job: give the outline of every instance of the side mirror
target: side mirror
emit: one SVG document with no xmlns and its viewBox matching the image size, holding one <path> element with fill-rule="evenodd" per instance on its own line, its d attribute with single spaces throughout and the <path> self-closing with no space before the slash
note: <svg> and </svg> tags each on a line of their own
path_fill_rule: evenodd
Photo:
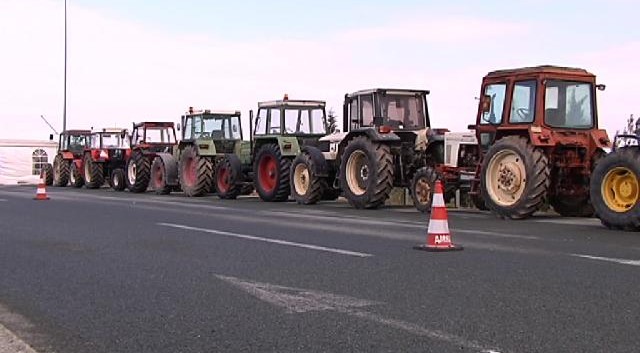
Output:
<svg viewBox="0 0 640 353">
<path fill-rule="evenodd" d="M 474 130 L 476 129 L 476 125 L 474 124 L 470 124 L 466 127 L 470 130 Z"/>
<path fill-rule="evenodd" d="M 483 96 L 480 101 L 481 106 L 481 110 L 483 113 L 487 113 L 490 112 L 491 108 L 491 96 L 487 95 L 483 95 Z"/>
<path fill-rule="evenodd" d="M 596 85 L 596 89 L 598 89 L 600 91 L 604 91 L 606 89 L 606 85 L 602 84 L 598 84 Z"/>
<path fill-rule="evenodd" d="M 52 141 L 53 141 L 54 137 L 54 135 L 52 134 L 49 135 L 49 140 Z"/>
<path fill-rule="evenodd" d="M 176 127 L 177 129 L 177 131 L 181 131 L 181 126 L 179 122 Z"/>
</svg>

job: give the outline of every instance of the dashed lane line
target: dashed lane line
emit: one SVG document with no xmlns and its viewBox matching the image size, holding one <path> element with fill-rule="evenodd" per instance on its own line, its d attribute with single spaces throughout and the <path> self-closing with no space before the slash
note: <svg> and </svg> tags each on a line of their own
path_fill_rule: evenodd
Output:
<svg viewBox="0 0 640 353">
<path fill-rule="evenodd" d="M 571 256 L 578 257 L 586 259 L 603 261 L 621 264 L 626 265 L 636 266 L 640 266 L 640 260 L 635 260 L 625 259 L 615 258 L 603 257 L 595 256 L 580 254 L 571 254 Z"/>
<path fill-rule="evenodd" d="M 207 233 L 236 238 L 263 242 L 308 249 L 313 250 L 333 253 L 364 258 L 374 256 L 371 254 L 334 248 L 326 247 L 316 245 L 287 241 L 278 239 L 266 238 L 257 236 L 242 234 L 210 229 L 201 228 L 184 225 L 169 223 L 157 223 L 157 225 L 173 228 Z"/>
</svg>

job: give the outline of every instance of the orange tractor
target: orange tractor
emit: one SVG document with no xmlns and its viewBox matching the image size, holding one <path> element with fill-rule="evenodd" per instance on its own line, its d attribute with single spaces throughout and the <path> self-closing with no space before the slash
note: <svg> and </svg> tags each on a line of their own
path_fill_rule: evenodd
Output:
<svg viewBox="0 0 640 353">
<path fill-rule="evenodd" d="M 109 129 L 104 128 L 102 131 L 96 132 L 92 135 L 91 147 L 85 151 L 83 162 L 83 166 L 85 187 L 92 189 L 98 188 L 102 186 L 106 179 L 114 190 L 121 191 L 125 189 L 124 170 L 126 161 L 130 155 L 130 138 L 126 129 L 115 128 Z"/>
<path fill-rule="evenodd" d="M 599 129 L 596 102 L 596 89 L 603 90 L 605 85 L 597 85 L 595 75 L 582 69 L 551 66 L 540 66 L 490 72 L 483 80 L 476 124 L 468 127 L 476 131 L 480 159 L 471 193 L 480 196 L 488 209 L 505 218 L 520 219 L 529 217 L 547 202 L 562 216 L 592 216 L 594 212 L 589 195 L 589 180 L 596 163 L 605 155 L 604 148 L 610 147 L 611 143 L 605 130 Z"/>
<path fill-rule="evenodd" d="M 58 151 L 54 159 L 52 168 L 46 167 L 45 172 L 45 179 L 47 184 L 52 184 L 55 186 L 66 186 L 70 184 L 75 187 L 82 187 L 84 183 L 83 172 L 83 155 L 86 149 L 90 148 L 91 143 L 92 131 L 88 130 L 68 130 L 62 132 L 59 137 Z M 49 139 L 54 139 L 52 134 Z"/>
<path fill-rule="evenodd" d="M 131 152 L 126 164 L 125 182 L 129 191 L 137 193 L 145 192 L 149 186 L 151 174 L 151 165 L 154 159 L 159 156 L 162 158 L 170 157 L 177 145 L 175 129 L 173 122 L 142 122 L 133 125 L 131 140 Z M 164 176 L 170 184 L 177 184 L 177 174 L 173 174 Z"/>
</svg>

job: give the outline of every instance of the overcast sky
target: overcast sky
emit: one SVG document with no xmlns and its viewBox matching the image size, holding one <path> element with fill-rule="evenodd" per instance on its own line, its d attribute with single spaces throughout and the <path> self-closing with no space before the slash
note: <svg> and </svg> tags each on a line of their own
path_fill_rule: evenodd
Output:
<svg viewBox="0 0 640 353">
<path fill-rule="evenodd" d="M 241 111 L 245 117 L 258 101 L 278 99 L 286 92 L 290 98 L 322 99 L 341 116 L 341 99 L 345 93 L 375 86 L 428 89 L 432 125 L 461 131 L 475 121 L 481 78 L 490 70 L 544 64 L 582 67 L 596 74 L 607 90 L 599 93 L 600 125 L 613 135 L 631 113 L 640 114 L 640 30 L 636 17 L 640 10 L 640 2 L 628 0 L 591 1 L 523 0 L 507 1 L 347 0 L 303 1 L 113 0 L 68 0 L 68 63 L 67 128 L 130 127 L 133 121 L 154 120 L 177 121 L 188 106 Z M 5 125 L 0 131 L 0 138 L 47 138 L 51 131 L 39 117 L 43 114 L 59 132 L 62 127 L 64 43 L 64 0 L 0 0 L 0 119 Z"/>
</svg>

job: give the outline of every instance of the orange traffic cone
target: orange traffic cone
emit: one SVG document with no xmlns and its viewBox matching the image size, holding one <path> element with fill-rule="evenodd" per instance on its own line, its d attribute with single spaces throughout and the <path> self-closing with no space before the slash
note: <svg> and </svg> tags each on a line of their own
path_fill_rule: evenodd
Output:
<svg viewBox="0 0 640 353">
<path fill-rule="evenodd" d="M 438 179 L 435 184 L 435 190 L 432 196 L 432 205 L 430 221 L 429 221 L 427 233 L 427 243 L 415 247 L 413 249 L 437 252 L 448 251 L 456 251 L 463 250 L 463 247 L 452 243 L 448 225 L 448 217 L 443 195 L 443 188 L 441 183 Z"/>
<path fill-rule="evenodd" d="M 45 182 L 43 178 L 43 172 L 41 172 L 40 177 L 39 183 L 37 187 L 37 190 L 36 195 L 33 200 L 47 200 L 51 199 L 47 196 L 46 190 L 46 186 Z"/>
</svg>

